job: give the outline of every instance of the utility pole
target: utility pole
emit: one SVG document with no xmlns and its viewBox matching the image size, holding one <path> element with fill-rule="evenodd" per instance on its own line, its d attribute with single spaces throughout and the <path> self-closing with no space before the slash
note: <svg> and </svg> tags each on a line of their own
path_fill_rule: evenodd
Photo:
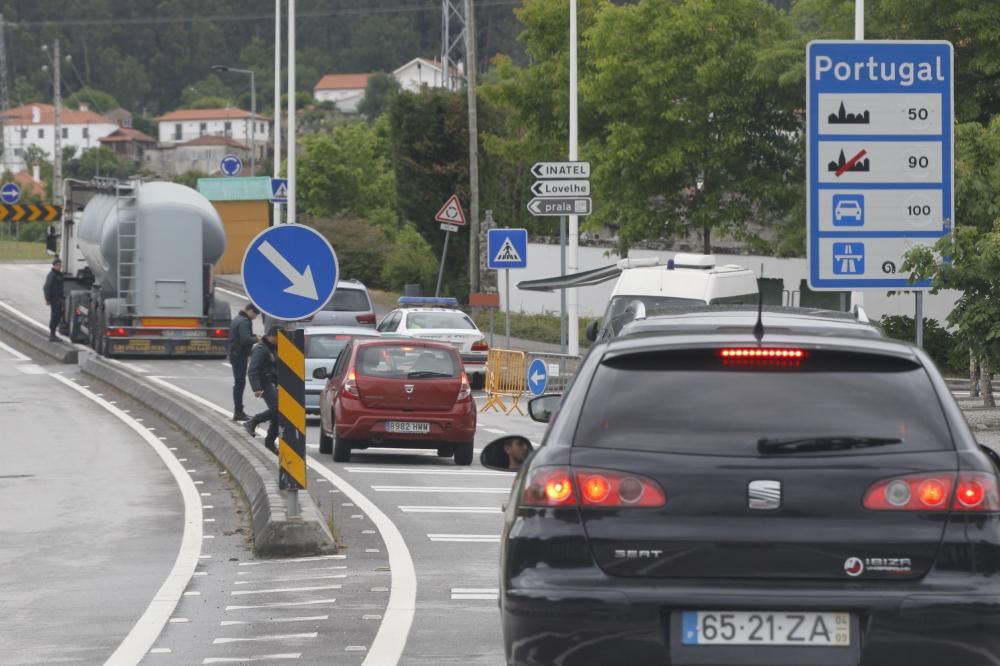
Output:
<svg viewBox="0 0 1000 666">
<path fill-rule="evenodd" d="M 569 162 L 577 161 L 578 157 L 577 52 L 577 0 L 570 0 L 569 89 Z M 567 333 L 568 353 L 572 355 L 579 354 L 578 298 L 577 288 L 566 290 L 567 301 L 568 329 Z M 567 271 L 572 274 L 578 272 L 578 240 L 579 234 L 578 215 L 570 215 L 568 222 L 568 246 Z"/>
<path fill-rule="evenodd" d="M 1 13 L 0 16 L 0 104 L 3 110 L 10 109 L 10 103 L 6 41 L 5 33 L 7 28 Z"/>
<path fill-rule="evenodd" d="M 281 0 L 275 0 L 275 55 L 274 78 L 274 121 L 272 139 L 274 150 L 273 178 L 279 178 L 281 166 L 281 81 Z M 276 202 L 273 206 L 273 224 L 281 224 L 281 204 Z"/>
<path fill-rule="evenodd" d="M 295 22 L 295 0 L 288 0 L 288 41 L 287 106 L 288 110 L 287 127 L 288 140 L 287 149 L 287 176 L 288 188 L 287 223 L 297 223 L 296 198 L 296 136 L 295 93 L 296 89 Z"/>
<path fill-rule="evenodd" d="M 54 108 L 54 131 L 53 180 L 52 186 L 53 198 L 55 205 L 62 205 L 62 145 L 61 140 L 62 136 L 61 121 L 62 104 L 61 91 L 61 59 L 59 38 L 54 41 L 53 60 Z"/>
<path fill-rule="evenodd" d="M 468 111 L 470 200 L 469 269 L 470 293 L 477 293 L 480 289 L 480 270 L 479 263 L 480 237 L 478 146 L 478 126 L 476 81 L 477 71 L 474 9 L 474 0 L 465 0 L 466 24 L 465 28 L 466 42 L 466 67 Z"/>
</svg>

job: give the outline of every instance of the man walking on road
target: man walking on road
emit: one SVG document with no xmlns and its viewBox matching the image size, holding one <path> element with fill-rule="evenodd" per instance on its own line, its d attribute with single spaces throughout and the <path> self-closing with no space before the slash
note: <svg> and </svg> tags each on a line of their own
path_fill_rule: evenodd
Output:
<svg viewBox="0 0 1000 666">
<path fill-rule="evenodd" d="M 231 366 L 234 380 L 233 391 L 234 413 L 232 421 L 247 421 L 250 417 L 245 413 L 243 399 L 246 382 L 248 364 L 252 349 L 257 339 L 252 330 L 252 322 L 260 312 L 253 304 L 249 304 L 232 319 L 228 343 L 228 359 Z"/>
<path fill-rule="evenodd" d="M 263 397 L 268 409 L 255 415 L 244 423 L 244 427 L 253 438 L 257 425 L 267 421 L 269 425 L 265 439 L 265 447 L 277 455 L 276 441 L 279 429 L 277 384 L 278 378 L 277 345 L 277 337 L 281 329 L 280 325 L 270 325 L 263 339 L 253 347 L 249 361 L 248 378 L 256 397 Z"/>
<path fill-rule="evenodd" d="M 64 295 L 64 277 L 62 271 L 62 261 L 57 257 L 52 263 L 52 267 L 46 278 L 43 289 L 46 304 L 50 307 L 49 336 L 49 341 L 57 341 L 61 339 L 55 334 L 62 319 Z"/>
</svg>

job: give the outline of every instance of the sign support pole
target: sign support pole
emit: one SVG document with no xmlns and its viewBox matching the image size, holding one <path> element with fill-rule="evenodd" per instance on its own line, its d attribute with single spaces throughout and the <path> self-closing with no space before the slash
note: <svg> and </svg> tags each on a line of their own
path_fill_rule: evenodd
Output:
<svg viewBox="0 0 1000 666">
<path fill-rule="evenodd" d="M 275 48 L 274 81 L 274 119 L 272 139 L 273 148 L 273 178 L 279 178 L 281 169 L 281 156 L 282 152 L 281 145 L 282 138 L 281 133 L 281 9 L 281 0 L 275 0 Z M 281 224 L 281 204 L 276 202 L 273 206 L 273 224 Z"/>
<path fill-rule="evenodd" d="M 505 269 L 505 326 L 506 344 L 508 350 L 511 346 L 510 319 L 510 269 Z"/>
<path fill-rule="evenodd" d="M 855 28 L 854 39 L 857 41 L 863 41 L 865 28 L 864 23 L 864 0 L 855 0 Z M 854 306 L 864 306 L 864 292 L 860 290 L 851 291 L 851 309 L 853 310 Z"/>
<path fill-rule="evenodd" d="M 569 75 L 569 161 L 578 160 L 578 150 L 577 49 L 577 0 L 570 0 Z M 568 353 L 576 356 L 579 352 L 578 299 L 577 288 L 564 290 L 567 300 L 568 328 Z M 570 273 L 578 272 L 578 238 L 579 232 L 577 215 L 569 215 L 568 240 L 569 245 L 568 268 Z"/>
<path fill-rule="evenodd" d="M 567 312 L 566 289 L 560 290 L 560 352 L 565 355 L 567 351 Z M 566 250 L 567 220 L 566 216 L 560 216 L 560 276 L 564 277 L 566 274 Z"/>
<path fill-rule="evenodd" d="M 279 331 L 277 353 L 279 361 L 278 368 L 279 391 L 278 396 L 279 438 L 279 486 L 286 499 L 288 515 L 296 518 L 299 514 L 298 491 L 307 488 L 305 434 L 306 430 L 305 415 L 305 377 L 304 333 L 302 329 L 291 331 Z"/>
<path fill-rule="evenodd" d="M 915 342 L 917 346 L 923 348 L 924 336 L 923 313 L 923 299 L 924 295 L 923 291 L 915 291 Z"/>
<path fill-rule="evenodd" d="M 435 292 L 435 297 L 438 297 L 440 292 L 447 253 L 449 240 L 451 232 L 447 231 L 446 230 L 444 243 Z"/>
</svg>

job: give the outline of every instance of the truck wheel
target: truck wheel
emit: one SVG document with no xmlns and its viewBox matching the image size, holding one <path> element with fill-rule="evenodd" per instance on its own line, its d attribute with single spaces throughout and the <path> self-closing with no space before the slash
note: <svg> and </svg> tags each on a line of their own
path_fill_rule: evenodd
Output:
<svg viewBox="0 0 1000 666">
<path fill-rule="evenodd" d="M 455 461 L 456 465 L 465 466 L 471 465 L 474 451 L 473 442 L 467 442 L 455 445 Z"/>
<path fill-rule="evenodd" d="M 332 444 L 333 444 L 333 453 L 332 457 L 335 462 L 350 462 L 351 454 L 351 441 L 344 438 L 337 437 L 335 432 L 334 432 Z"/>
<path fill-rule="evenodd" d="M 331 454 L 333 443 L 333 439 L 323 431 L 322 426 L 320 426 L 319 447 L 319 453 L 324 454 Z"/>
</svg>

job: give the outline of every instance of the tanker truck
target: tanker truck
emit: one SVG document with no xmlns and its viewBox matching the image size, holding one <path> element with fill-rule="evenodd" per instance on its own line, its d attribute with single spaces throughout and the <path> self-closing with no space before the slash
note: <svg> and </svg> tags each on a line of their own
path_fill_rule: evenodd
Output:
<svg viewBox="0 0 1000 666">
<path fill-rule="evenodd" d="M 211 203 L 196 190 L 174 183 L 96 179 L 92 181 L 67 181 L 64 214 L 59 231 L 51 234 L 62 238 L 60 254 L 66 271 L 64 332 L 75 342 L 84 342 L 104 356 L 225 356 L 231 315 L 229 303 L 214 296 L 214 266 L 225 251 L 226 239 L 221 219 Z M 54 250 L 55 239 L 50 237 L 50 246 Z"/>
</svg>

